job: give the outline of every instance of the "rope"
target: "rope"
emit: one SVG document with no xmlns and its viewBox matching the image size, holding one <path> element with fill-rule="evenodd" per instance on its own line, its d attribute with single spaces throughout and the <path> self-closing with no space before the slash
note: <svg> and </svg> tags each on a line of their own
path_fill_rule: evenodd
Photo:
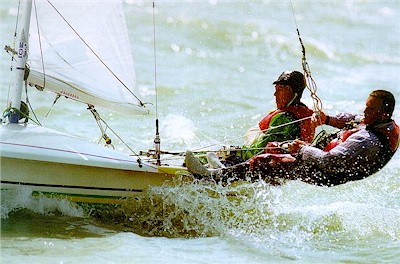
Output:
<svg viewBox="0 0 400 264">
<path fill-rule="evenodd" d="M 266 132 L 270 130 L 282 127 L 293 124 L 304 121 L 305 120 L 313 118 L 311 117 L 313 116 L 309 116 L 304 118 L 299 119 L 286 123 L 276 126 L 273 126 L 263 130 L 260 130 L 265 133 Z"/>
<path fill-rule="evenodd" d="M 308 117 L 303 118 L 290 122 L 276 126 L 270 127 L 261 131 L 264 133 L 270 130 L 271 130 L 282 127 L 297 123 L 312 118 L 312 116 L 308 116 Z M 220 144 L 213 144 L 200 148 L 195 149 L 191 152 L 195 153 L 210 152 L 217 152 L 221 150 L 207 150 L 210 148 L 216 146 L 220 146 Z M 282 143 L 278 146 L 280 147 L 274 147 L 254 148 L 246 148 L 246 150 L 255 150 L 274 149 L 282 149 L 284 144 L 290 142 L 294 140 L 287 140 L 289 141 L 281 142 Z M 229 140 L 239 139 L 243 137 L 242 135 L 241 137 L 232 138 Z M 254 133 L 258 133 L 258 131 L 256 132 L 252 132 Z M 228 150 L 231 151 L 236 151 L 234 150 Z"/>
<path fill-rule="evenodd" d="M 30 115 L 27 115 L 18 109 L 14 107 L 8 107 L 8 108 L 4 110 L 2 115 L 3 117 L 7 117 L 12 111 L 18 112 L 19 114 L 23 116 L 23 118 L 26 118 L 30 120 L 36 124 L 36 125 L 40 126 L 40 124 L 38 123 L 33 119 L 28 116 Z"/>
<path fill-rule="evenodd" d="M 310 116 L 296 120 L 283 124 L 276 126 L 272 126 L 266 129 L 262 130 L 259 130 L 264 133 L 269 131 L 275 129 L 293 124 L 304 121 L 305 120 L 313 118 L 311 117 L 313 116 Z M 194 148 L 194 152 L 199 151 L 205 151 L 202 149 L 207 149 L 216 146 L 220 146 L 220 144 L 216 143 L 217 144 L 212 144 L 201 148 L 195 149 Z M 240 136 L 231 138 L 226 141 L 233 141 L 237 139 L 240 139 L 244 137 L 244 135 Z M 258 132 L 260 131 L 258 131 L 253 132 L 248 134 L 251 134 L 260 133 Z"/>
<path fill-rule="evenodd" d="M 313 78 L 308 64 L 306 58 L 306 54 L 305 47 L 301 38 L 293 6 L 292 1 L 290 0 L 291 9 L 292 11 L 295 24 L 297 33 L 302 50 L 302 66 L 306 80 L 306 84 L 307 88 L 310 92 L 310 95 L 313 101 L 313 104 L 315 112 L 318 113 L 322 112 L 323 107 L 322 106 L 322 100 L 318 97 L 317 92 L 317 87 L 316 83 Z M 320 119 L 319 120 L 321 125 L 322 125 L 322 123 L 319 115 L 316 116 Z"/>
</svg>

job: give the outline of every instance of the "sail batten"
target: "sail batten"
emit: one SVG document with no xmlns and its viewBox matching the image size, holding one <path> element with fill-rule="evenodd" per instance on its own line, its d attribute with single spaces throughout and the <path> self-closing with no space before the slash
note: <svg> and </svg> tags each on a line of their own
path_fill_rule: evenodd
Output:
<svg viewBox="0 0 400 264">
<path fill-rule="evenodd" d="M 122 3 L 118 1 L 78 1 L 53 0 L 49 1 L 36 1 L 31 20 L 31 28 L 29 61 L 31 72 L 28 80 L 31 84 L 40 86 L 69 98 L 89 104 L 117 111 L 128 111 L 133 114 L 144 114 L 148 112 L 143 106 L 136 84 L 136 79 Z"/>
</svg>

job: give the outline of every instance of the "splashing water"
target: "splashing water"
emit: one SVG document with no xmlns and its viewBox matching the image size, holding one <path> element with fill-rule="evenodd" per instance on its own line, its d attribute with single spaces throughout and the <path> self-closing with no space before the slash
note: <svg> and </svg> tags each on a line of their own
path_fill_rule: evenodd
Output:
<svg viewBox="0 0 400 264">
<path fill-rule="evenodd" d="M 74 203 L 72 203 L 66 199 L 50 197 L 39 194 L 34 196 L 30 187 L 22 187 L 14 189 L 6 190 L 2 190 L 1 197 L 1 219 L 6 219 L 10 213 L 16 211 L 24 209 L 28 209 L 33 212 L 39 214 L 45 215 L 52 214 L 56 212 L 66 216 L 77 217 L 84 217 L 84 212 L 81 207 Z"/>
<path fill-rule="evenodd" d="M 281 239 L 296 244 L 301 244 L 305 241 L 326 240 L 335 240 L 339 237 L 356 239 L 365 238 L 376 235 L 389 238 L 394 241 L 400 241 L 400 223 L 395 220 L 400 218 L 398 195 L 398 191 L 394 189 L 389 190 L 383 195 L 379 189 L 374 189 L 372 184 L 368 192 L 363 188 L 355 186 L 342 186 L 335 188 L 320 187 L 312 186 L 296 181 L 277 187 L 271 186 L 262 181 L 253 184 L 245 183 L 237 183 L 226 186 L 198 181 L 194 183 L 182 183 L 172 187 L 162 187 L 152 188 L 144 195 L 136 199 L 127 200 L 123 207 L 124 212 L 129 219 L 128 226 L 137 232 L 149 236 L 186 237 L 231 236 L 248 236 L 258 240 L 277 240 Z"/>
</svg>

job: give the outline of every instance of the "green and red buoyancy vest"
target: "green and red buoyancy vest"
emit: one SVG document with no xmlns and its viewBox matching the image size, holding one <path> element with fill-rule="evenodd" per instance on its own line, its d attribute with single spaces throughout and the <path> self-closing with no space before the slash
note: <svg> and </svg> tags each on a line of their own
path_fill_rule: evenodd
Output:
<svg viewBox="0 0 400 264">
<path fill-rule="evenodd" d="M 299 105 L 286 107 L 282 109 L 278 109 L 271 112 L 259 122 L 259 129 L 264 132 L 263 137 L 256 142 L 249 146 L 242 146 L 240 151 L 235 154 L 242 159 L 247 160 L 263 151 L 263 150 L 267 145 L 278 144 L 276 141 L 280 141 L 293 140 L 299 137 L 302 141 L 311 142 L 314 136 L 315 130 L 315 126 L 311 120 L 312 119 L 307 119 L 303 120 L 298 123 L 289 123 L 303 118 L 312 117 L 313 111 L 303 104 Z M 286 126 L 279 127 L 284 124 L 289 124 Z"/>
<path fill-rule="evenodd" d="M 300 105 L 286 107 L 282 109 L 278 109 L 271 112 L 266 116 L 259 122 L 259 127 L 263 132 L 270 128 L 270 122 L 277 114 L 281 113 L 286 112 L 294 116 L 296 120 L 302 119 L 307 117 L 311 117 L 314 111 L 310 109 L 305 105 L 301 103 Z M 306 142 L 311 143 L 314 137 L 316 125 L 311 120 L 311 118 L 304 120 L 300 122 L 300 139 Z"/>
</svg>

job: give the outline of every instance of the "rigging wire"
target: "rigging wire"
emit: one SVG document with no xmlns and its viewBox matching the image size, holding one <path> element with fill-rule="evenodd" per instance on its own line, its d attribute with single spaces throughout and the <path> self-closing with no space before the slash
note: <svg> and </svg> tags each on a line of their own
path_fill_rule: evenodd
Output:
<svg viewBox="0 0 400 264">
<path fill-rule="evenodd" d="M 44 125 L 45 123 L 47 120 L 47 119 L 49 116 L 54 106 L 57 102 L 61 96 L 60 94 L 56 94 L 55 100 L 53 102 L 45 116 L 43 122 Z"/>
<path fill-rule="evenodd" d="M 108 128 L 133 154 L 135 156 L 138 158 L 137 160 L 139 167 L 142 167 L 142 161 L 140 157 L 115 131 L 108 124 L 98 113 L 93 105 L 88 104 L 88 109 L 93 115 L 95 119 L 98 126 L 102 133 L 102 137 L 105 141 L 107 145 L 111 145 L 111 140 L 105 133 Z M 102 126 L 101 122 L 106 126 L 105 130 Z"/>
<path fill-rule="evenodd" d="M 43 89 L 44 89 L 46 82 L 46 75 L 44 65 L 44 58 L 42 46 L 41 37 L 39 33 L 38 16 L 37 11 L 36 2 L 35 0 L 33 1 L 34 7 L 36 20 L 37 26 L 37 31 L 39 39 L 39 45 L 40 49 L 42 66 L 43 74 Z M 42 125 L 37 117 L 31 104 L 28 97 L 27 80 L 25 80 L 25 87 L 26 101 L 37 122 L 38 125 L 39 123 L 39 126 L 43 126 Z M 26 65 L 25 68 L 25 72 L 26 78 L 28 77 L 29 73 L 30 70 L 28 65 Z M 28 47 L 28 53 L 29 51 L 29 45 Z M 50 107 L 49 111 L 49 113 L 51 109 Z M 54 101 L 53 106 L 55 103 Z"/>
<path fill-rule="evenodd" d="M 54 5 L 48 0 L 47 1 L 52 7 L 59 15 L 64 21 L 71 29 L 80 39 L 85 45 L 92 53 L 106 68 L 123 86 L 127 91 L 137 99 L 140 104 L 140 106 L 144 106 L 144 103 L 130 90 L 127 86 L 112 70 L 100 57 L 91 47 L 80 35 L 64 17 Z"/>
<path fill-rule="evenodd" d="M 33 108 L 30 102 L 28 95 L 27 81 L 25 81 L 25 86 L 24 84 L 26 97 L 26 102 L 31 110 L 36 120 L 35 124 L 36 122 L 39 126 L 43 126 L 42 125 L 35 113 Z"/>
<path fill-rule="evenodd" d="M 33 3 L 34 3 L 34 7 L 36 20 L 37 31 L 39 43 L 39 47 L 41 56 L 42 69 L 43 73 L 43 89 L 45 88 L 46 84 L 46 75 L 44 63 L 44 58 L 42 44 L 40 32 L 39 27 L 39 22 L 37 10 L 36 3 L 36 1 L 34 0 Z"/>
</svg>

